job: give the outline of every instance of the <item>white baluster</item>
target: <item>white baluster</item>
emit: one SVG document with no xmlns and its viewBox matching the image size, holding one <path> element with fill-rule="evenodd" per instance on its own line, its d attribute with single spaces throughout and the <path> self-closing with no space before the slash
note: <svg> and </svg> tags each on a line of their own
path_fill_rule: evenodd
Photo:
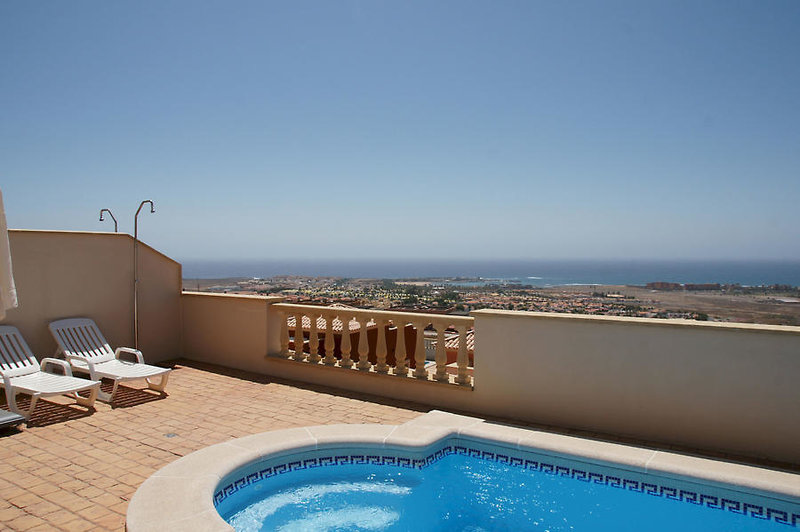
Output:
<svg viewBox="0 0 800 532">
<path fill-rule="evenodd" d="M 335 365 L 336 359 L 334 354 L 335 348 L 335 344 L 333 324 L 335 317 L 331 312 L 325 315 L 326 321 L 326 325 L 325 340 L 324 344 L 325 348 L 325 357 L 323 361 L 326 365 Z"/>
<path fill-rule="evenodd" d="M 445 333 L 446 325 L 440 322 L 435 325 L 437 332 L 437 343 L 435 356 L 436 364 L 436 370 L 435 379 L 438 381 L 447 381 L 448 378 L 446 365 L 447 361 L 445 341 Z"/>
<path fill-rule="evenodd" d="M 308 361 L 315 364 L 319 362 L 321 358 L 318 353 L 319 346 L 318 327 L 318 315 L 314 313 L 309 315 L 310 322 L 309 351 Z"/>
<path fill-rule="evenodd" d="M 279 314 L 281 322 L 280 338 L 281 348 L 279 355 L 284 358 L 289 358 L 289 342 L 290 340 L 288 326 L 288 322 L 289 314 L 283 311 L 279 311 Z"/>
<path fill-rule="evenodd" d="M 351 314 L 341 314 L 340 317 L 343 326 L 340 347 L 341 355 L 340 366 L 346 368 L 352 367 L 353 363 L 351 356 L 351 333 L 350 328 Z"/>
<path fill-rule="evenodd" d="M 359 358 L 357 366 L 358 370 L 367 370 L 371 369 L 371 364 L 368 359 L 369 347 L 368 341 L 367 326 L 370 317 L 360 317 L 358 321 L 360 325 L 358 350 Z"/>
<path fill-rule="evenodd" d="M 406 362 L 407 352 L 406 354 L 405 335 L 405 321 L 401 319 L 394 319 L 393 321 L 397 330 L 397 337 L 395 347 L 395 375 L 403 377 L 408 377 L 408 372 Z"/>
<path fill-rule="evenodd" d="M 301 361 L 305 360 L 304 345 L 303 314 L 299 312 L 295 314 L 295 322 L 294 347 L 295 347 L 293 356 L 294 360 Z"/>
<path fill-rule="evenodd" d="M 461 325 L 457 327 L 459 334 L 459 343 L 457 359 L 458 373 L 455 381 L 459 384 L 465 384 L 469 383 L 468 368 L 469 359 L 468 355 L 467 334 L 467 325 Z"/>
<path fill-rule="evenodd" d="M 386 362 L 387 352 L 387 345 L 385 335 L 385 329 L 387 324 L 384 319 L 376 318 L 377 331 L 376 352 L 376 367 L 375 369 L 377 373 L 388 373 L 390 368 Z"/>
<path fill-rule="evenodd" d="M 427 373 L 425 369 L 425 354 L 424 331 L 426 323 L 422 322 L 414 322 L 416 331 L 415 354 L 414 352 L 415 366 L 414 377 L 421 379 L 427 379 Z"/>
</svg>

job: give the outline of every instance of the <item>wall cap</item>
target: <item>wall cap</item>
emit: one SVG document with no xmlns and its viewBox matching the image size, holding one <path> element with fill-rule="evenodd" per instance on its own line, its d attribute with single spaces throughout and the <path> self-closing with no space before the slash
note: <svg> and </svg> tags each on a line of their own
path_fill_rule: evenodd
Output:
<svg viewBox="0 0 800 532">
<path fill-rule="evenodd" d="M 133 236 L 125 232 L 84 231 L 68 230 L 46 230 L 24 229 L 7 229 L 11 233 L 29 233 L 52 234 L 83 235 L 91 235 L 105 237 L 122 237 L 127 238 L 133 241 Z M 181 263 L 158 250 L 139 239 L 139 243 L 158 255 L 182 267 Z"/>
<path fill-rule="evenodd" d="M 210 297 L 242 299 L 247 299 L 263 301 L 267 303 L 281 303 L 285 298 L 281 296 L 263 296 L 259 295 L 237 294 L 216 293 L 210 292 L 186 291 L 182 291 L 180 295 L 185 296 Z"/>
<path fill-rule="evenodd" d="M 337 312 L 341 314 L 347 314 L 351 312 L 355 315 L 358 314 L 368 314 L 373 317 L 388 319 L 403 317 L 409 322 L 416 320 L 426 320 L 430 322 L 437 321 L 446 321 L 453 325 L 460 325 L 473 326 L 475 319 L 469 316 L 446 314 L 425 313 L 417 312 L 393 311 L 375 309 L 353 308 L 345 309 L 327 306 L 305 304 L 287 303 L 282 303 L 277 308 L 284 309 L 288 312 Z"/>
<path fill-rule="evenodd" d="M 800 334 L 800 327 L 796 326 L 773 325 L 748 323 L 710 322 L 682 319 L 670 319 L 648 318 L 580 314 L 573 314 L 546 312 L 524 311 L 514 311 L 495 309 L 482 309 L 469 312 L 472 317 L 495 317 L 519 319 L 564 320 L 574 320 L 587 321 L 602 324 L 629 324 L 634 325 L 680 327 L 721 329 L 734 330 L 743 330 L 751 332 L 774 332 L 796 334 Z"/>
</svg>

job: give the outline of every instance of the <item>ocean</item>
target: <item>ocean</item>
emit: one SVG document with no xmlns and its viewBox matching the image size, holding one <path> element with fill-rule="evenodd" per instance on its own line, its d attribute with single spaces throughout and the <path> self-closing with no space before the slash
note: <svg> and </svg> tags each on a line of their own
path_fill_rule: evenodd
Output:
<svg viewBox="0 0 800 532">
<path fill-rule="evenodd" d="M 649 282 L 704 283 L 739 284 L 749 286 L 780 284 L 800 286 L 800 261 L 714 261 L 594 260 L 501 260 L 494 261 L 440 260 L 347 260 L 246 260 L 236 261 L 190 260 L 183 262 L 183 277 L 188 278 L 270 277 L 280 275 L 323 276 L 359 278 L 398 279 L 431 277 L 448 278 L 458 277 L 481 278 L 479 284 L 494 282 L 517 283 L 539 286 L 584 285 L 643 285 Z"/>
</svg>

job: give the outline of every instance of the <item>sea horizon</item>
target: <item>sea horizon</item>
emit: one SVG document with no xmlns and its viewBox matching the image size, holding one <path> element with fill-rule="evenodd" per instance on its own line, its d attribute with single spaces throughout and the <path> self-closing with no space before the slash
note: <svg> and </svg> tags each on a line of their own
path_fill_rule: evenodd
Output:
<svg viewBox="0 0 800 532">
<path fill-rule="evenodd" d="M 590 260 L 586 259 L 564 260 L 484 260 L 368 259 L 359 260 L 267 259 L 251 260 L 187 260 L 183 262 L 183 277 L 187 279 L 260 278 L 287 275 L 327 277 L 391 279 L 438 278 L 471 278 L 491 282 L 522 284 L 537 286 L 589 285 L 643 285 L 652 282 L 740 284 L 744 286 L 779 285 L 800 286 L 800 260 Z"/>
</svg>

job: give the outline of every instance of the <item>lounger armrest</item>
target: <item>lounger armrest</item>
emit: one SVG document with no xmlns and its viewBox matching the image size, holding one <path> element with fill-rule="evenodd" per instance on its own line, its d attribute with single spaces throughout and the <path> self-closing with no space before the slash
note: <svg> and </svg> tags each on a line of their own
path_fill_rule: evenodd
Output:
<svg viewBox="0 0 800 532">
<path fill-rule="evenodd" d="M 47 370 L 52 366 L 60 366 L 64 371 L 64 375 L 69 376 L 73 376 L 69 363 L 63 360 L 52 358 L 43 358 L 40 363 L 41 370 L 50 373 L 54 372 Z"/>
<path fill-rule="evenodd" d="M 66 355 L 65 357 L 67 361 L 70 362 L 74 360 L 80 364 L 75 364 L 76 367 L 88 369 L 90 372 L 94 372 L 95 363 L 89 359 L 85 357 L 76 355 Z"/>
<path fill-rule="evenodd" d="M 5 389 L 7 394 L 11 392 L 9 391 L 12 390 L 12 386 L 10 380 L 10 379 L 7 375 L 3 374 L 2 375 L 3 385 Z"/>
<path fill-rule="evenodd" d="M 115 357 L 120 360 L 120 354 L 130 354 L 135 356 L 138 363 L 144 363 L 143 357 L 141 351 L 132 348 L 124 347 L 118 347 L 115 352 Z"/>
</svg>

